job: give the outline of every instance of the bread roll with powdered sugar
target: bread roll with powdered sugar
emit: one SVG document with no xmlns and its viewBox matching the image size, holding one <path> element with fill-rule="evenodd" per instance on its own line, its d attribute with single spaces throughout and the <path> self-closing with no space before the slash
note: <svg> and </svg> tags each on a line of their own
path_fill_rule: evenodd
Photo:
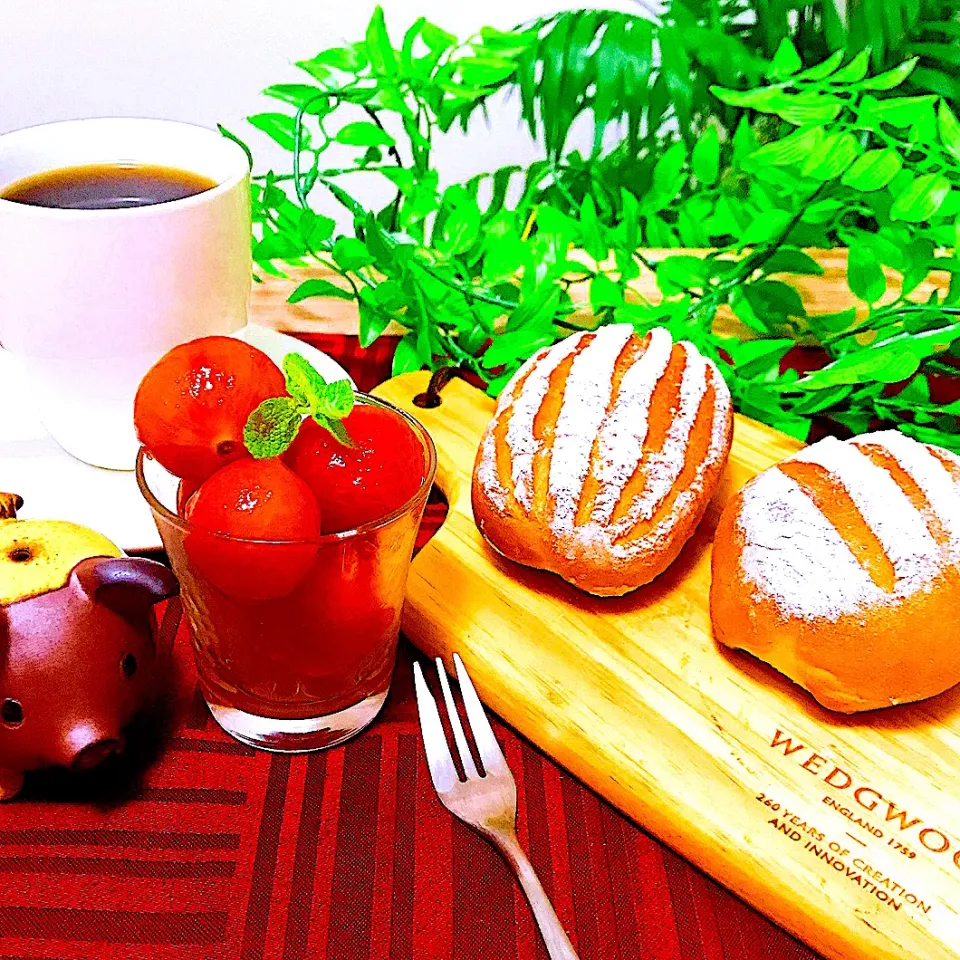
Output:
<svg viewBox="0 0 960 960">
<path fill-rule="evenodd" d="M 675 558 L 701 518 L 718 482 L 731 445 L 732 419 L 730 393 L 716 366 L 687 342 L 673 343 L 668 331 L 659 327 L 640 338 L 629 325 L 613 325 L 574 335 L 534 355 L 505 386 L 478 452 L 473 483 L 473 506 L 476 522 L 486 539 L 506 557 L 532 567 L 553 571 L 583 590 L 601 596 L 623 595 L 658 576 Z"/>
<path fill-rule="evenodd" d="M 957 634 L 957 610 L 960 603 L 960 459 L 942 449 L 917 442 L 896 431 L 871 433 L 849 441 L 825 439 L 759 475 L 729 502 L 714 540 L 711 612 L 716 640 L 728 646 L 745 649 L 776 667 L 830 709 L 848 713 L 919 700 L 939 693 L 960 681 L 960 639 Z"/>
</svg>

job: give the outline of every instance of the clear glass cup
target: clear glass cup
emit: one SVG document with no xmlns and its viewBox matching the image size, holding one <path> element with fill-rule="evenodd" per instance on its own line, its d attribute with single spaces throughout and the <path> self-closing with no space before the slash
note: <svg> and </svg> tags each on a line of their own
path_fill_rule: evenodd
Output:
<svg viewBox="0 0 960 960">
<path fill-rule="evenodd" d="M 404 418 L 422 445 L 424 478 L 414 497 L 394 511 L 354 529 L 303 541 L 251 541 L 215 534 L 197 528 L 178 514 L 181 482 L 141 450 L 137 460 L 137 480 L 151 509 L 172 567 L 180 582 L 182 599 L 190 623 L 201 689 L 213 716 L 225 731 L 249 745 L 279 752 L 301 752 L 334 746 L 359 732 L 375 718 L 387 697 L 392 677 L 406 583 L 417 533 L 436 470 L 436 452 L 429 434 L 416 420 L 384 401 L 359 393 L 356 401 L 385 408 Z"/>
</svg>

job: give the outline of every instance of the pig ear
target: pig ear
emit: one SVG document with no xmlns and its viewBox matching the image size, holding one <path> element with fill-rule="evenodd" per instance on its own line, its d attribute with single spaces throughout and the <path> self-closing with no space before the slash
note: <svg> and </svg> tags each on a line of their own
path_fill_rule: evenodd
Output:
<svg viewBox="0 0 960 960">
<path fill-rule="evenodd" d="M 80 562 L 73 570 L 72 577 L 77 584 L 90 599 L 125 617 L 136 617 L 142 615 L 153 604 L 179 594 L 179 585 L 172 572 L 162 564 L 144 559 L 123 557 L 119 558 L 91 558 Z"/>
</svg>

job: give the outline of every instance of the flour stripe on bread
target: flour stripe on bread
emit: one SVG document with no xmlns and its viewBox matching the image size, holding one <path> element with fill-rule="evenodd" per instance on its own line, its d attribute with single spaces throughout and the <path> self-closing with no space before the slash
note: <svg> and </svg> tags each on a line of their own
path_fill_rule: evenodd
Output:
<svg viewBox="0 0 960 960">
<path fill-rule="evenodd" d="M 816 464 L 828 471 L 834 481 L 840 484 L 850 496 L 867 525 L 876 537 L 893 566 L 897 579 L 898 592 L 917 589 L 932 578 L 940 562 L 940 551 L 920 513 L 888 471 L 875 464 L 853 444 L 827 438 L 790 458 L 795 462 Z"/>
<path fill-rule="evenodd" d="M 773 599 L 783 614 L 800 618 L 821 618 L 835 622 L 841 615 L 882 597 L 882 593 L 859 562 L 842 536 L 798 482 L 777 468 L 771 468 L 745 487 L 742 493 L 742 506 L 737 523 L 743 535 L 742 567 L 746 580 L 759 588 L 761 594 Z"/>
<path fill-rule="evenodd" d="M 954 479 L 944 463 L 925 446 L 909 438 L 897 430 L 889 430 L 867 435 L 854 442 L 859 448 L 877 447 L 889 453 L 901 468 L 918 486 L 954 546 L 960 546 L 960 499 Z"/>
<path fill-rule="evenodd" d="M 658 509 L 670 493 L 685 465 L 693 427 L 700 413 L 702 401 L 707 391 L 707 362 L 690 343 L 681 342 L 676 345 L 683 351 L 685 361 L 680 383 L 678 408 L 671 420 L 663 445 L 660 450 L 650 452 L 643 465 L 645 485 L 643 491 L 622 521 L 623 531 L 628 530 L 641 520 L 652 520 Z M 707 415 L 713 417 L 712 409 Z"/>
<path fill-rule="evenodd" d="M 617 324 L 601 328 L 587 347 L 574 358 L 567 381 L 555 429 L 549 476 L 549 493 L 553 506 L 552 530 L 560 535 L 572 529 L 590 465 L 594 441 L 604 421 L 611 398 L 616 363 L 633 333 L 632 327 L 626 324 Z"/>
<path fill-rule="evenodd" d="M 506 443 L 510 454 L 512 479 L 516 500 L 529 512 L 533 499 L 533 459 L 540 446 L 534 435 L 534 422 L 542 406 L 548 390 L 551 376 L 567 357 L 575 353 L 583 340 L 589 334 L 585 333 L 568 338 L 547 352 L 526 376 L 511 404 L 512 409 L 506 432 Z"/>
<path fill-rule="evenodd" d="M 549 348 L 544 348 L 533 355 L 519 368 L 500 394 L 496 408 L 495 419 L 488 427 L 482 440 L 476 469 L 477 479 L 482 482 L 491 500 L 498 510 L 506 510 L 510 495 L 500 475 L 496 446 L 495 425 L 512 407 L 516 395 L 522 387 L 531 370 L 548 352 Z"/>
<path fill-rule="evenodd" d="M 599 485 L 591 520 L 604 524 L 609 521 L 628 482 L 640 464 L 648 431 L 651 400 L 666 371 L 671 358 L 673 344 L 669 332 L 663 328 L 656 328 L 650 332 L 650 341 L 644 353 L 624 375 L 610 413 L 603 425 L 598 441 L 598 458 L 597 477 Z"/>
</svg>

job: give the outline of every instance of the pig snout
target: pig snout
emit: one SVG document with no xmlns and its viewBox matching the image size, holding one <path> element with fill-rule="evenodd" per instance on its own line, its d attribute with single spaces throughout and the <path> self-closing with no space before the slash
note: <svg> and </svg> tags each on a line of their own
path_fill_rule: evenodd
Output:
<svg viewBox="0 0 960 960">
<path fill-rule="evenodd" d="M 100 764 L 109 757 L 122 752 L 124 744 L 118 731 L 110 728 L 103 724 L 89 723 L 80 723 L 69 729 L 63 740 L 61 752 L 61 764 L 77 771 L 84 771 L 92 769 Z"/>
</svg>

